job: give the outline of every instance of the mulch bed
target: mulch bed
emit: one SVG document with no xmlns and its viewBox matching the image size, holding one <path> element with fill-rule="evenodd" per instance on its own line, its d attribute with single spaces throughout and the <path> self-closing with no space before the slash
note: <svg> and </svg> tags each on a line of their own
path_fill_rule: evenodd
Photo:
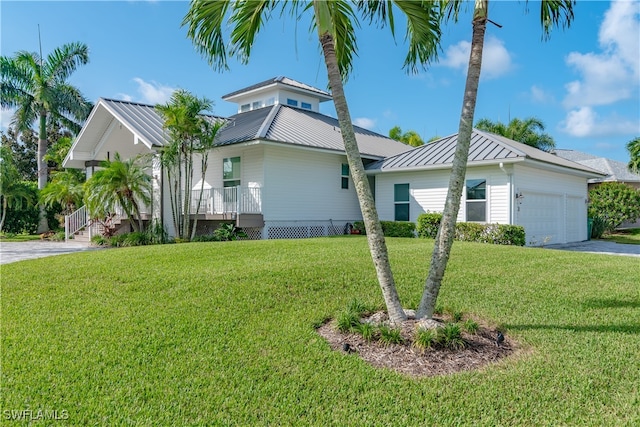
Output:
<svg viewBox="0 0 640 427">
<path fill-rule="evenodd" d="M 325 338 L 333 350 L 356 355 L 375 367 L 391 369 L 400 373 L 413 377 L 437 376 L 472 370 L 477 370 L 515 354 L 519 348 L 518 344 L 512 339 L 505 335 L 505 340 L 499 346 L 496 342 L 496 330 L 485 323 L 474 319 L 480 326 L 476 334 L 462 333 L 466 344 L 465 348 L 458 350 L 452 350 L 440 347 L 429 348 L 424 351 L 413 346 L 413 335 L 416 328 L 416 320 L 411 319 L 403 323 L 401 331 L 404 340 L 403 344 L 384 345 L 378 341 L 367 342 L 359 333 L 343 333 L 337 329 L 335 320 L 326 323 L 317 329 L 318 334 Z M 444 322 L 446 318 L 434 316 L 434 320 Z"/>
</svg>

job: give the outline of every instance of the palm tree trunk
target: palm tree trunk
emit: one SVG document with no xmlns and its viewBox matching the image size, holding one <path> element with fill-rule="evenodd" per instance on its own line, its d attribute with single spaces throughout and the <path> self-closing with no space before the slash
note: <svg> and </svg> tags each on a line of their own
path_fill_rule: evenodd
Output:
<svg viewBox="0 0 640 427">
<path fill-rule="evenodd" d="M 327 32 L 320 35 L 320 42 L 322 46 L 334 103 L 340 126 L 351 175 L 353 179 L 365 225 L 369 247 L 376 270 L 377 276 L 383 295 L 391 323 L 398 324 L 407 319 L 398 296 L 389 260 L 387 248 L 371 191 L 364 169 L 353 128 L 335 52 L 334 40 L 331 34 Z"/>
<path fill-rule="evenodd" d="M 420 304 L 416 313 L 417 318 L 432 318 L 441 284 L 450 254 L 455 232 L 456 220 L 460 206 L 462 192 L 465 186 L 465 177 L 478 89 L 481 67 L 484 36 L 486 27 L 488 0 L 476 0 L 473 21 L 473 32 L 470 56 L 462 110 L 459 125 L 458 140 L 454 156 L 448 191 L 440 227 L 436 238 L 431 260 L 431 265 Z"/>
<path fill-rule="evenodd" d="M 1 195 L 0 196 L 2 199 L 2 214 L 0 220 L 0 232 L 2 231 L 5 220 L 8 207 L 8 203 L 6 197 Z"/>
<path fill-rule="evenodd" d="M 38 189 L 41 190 L 46 186 L 48 178 L 48 166 L 46 160 L 44 160 L 47 150 L 47 130 L 46 125 L 47 115 L 46 111 L 40 111 L 39 126 L 38 152 L 37 163 Z M 39 205 L 39 221 L 37 231 L 39 233 L 47 232 L 49 229 L 46 213 L 45 205 L 41 203 Z"/>
<path fill-rule="evenodd" d="M 195 237 L 197 225 L 197 221 L 199 210 L 201 204 L 203 193 L 205 179 L 206 175 L 208 158 L 208 153 L 203 151 L 201 159 L 201 184 L 199 196 L 196 209 L 192 231 L 190 239 L 192 241 Z"/>
</svg>

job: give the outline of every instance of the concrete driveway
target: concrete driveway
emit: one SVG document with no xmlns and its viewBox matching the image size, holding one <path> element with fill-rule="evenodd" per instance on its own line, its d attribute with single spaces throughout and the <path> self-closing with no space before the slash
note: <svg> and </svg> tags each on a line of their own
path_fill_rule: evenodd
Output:
<svg viewBox="0 0 640 427">
<path fill-rule="evenodd" d="M 99 247 L 94 247 L 90 246 L 85 243 L 69 242 L 35 241 L 29 241 L 25 242 L 0 242 L 0 264 L 6 264 L 18 261 L 70 253 L 102 249 Z"/>
<path fill-rule="evenodd" d="M 576 243 L 551 245 L 545 246 L 545 248 L 559 250 L 564 250 L 584 252 L 618 255 L 627 256 L 640 257 L 640 245 L 630 244 L 619 244 L 614 242 L 599 240 L 590 240 L 588 241 L 580 242 Z"/>
</svg>

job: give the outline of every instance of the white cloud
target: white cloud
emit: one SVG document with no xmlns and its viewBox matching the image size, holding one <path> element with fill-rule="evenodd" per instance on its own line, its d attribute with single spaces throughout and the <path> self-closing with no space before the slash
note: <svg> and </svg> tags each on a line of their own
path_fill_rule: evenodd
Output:
<svg viewBox="0 0 640 427">
<path fill-rule="evenodd" d="M 389 109 L 386 109 L 383 113 L 383 117 L 386 119 L 394 120 L 398 117 L 396 113 Z"/>
<path fill-rule="evenodd" d="M 117 95 L 116 93 L 116 98 L 121 100 L 129 102 L 133 101 L 133 97 L 130 95 L 123 93 L 118 93 Z"/>
<path fill-rule="evenodd" d="M 496 78 L 508 73 L 513 67 L 511 56 L 504 44 L 504 42 L 495 37 L 490 36 L 484 41 L 481 78 L 486 79 Z M 439 61 L 439 65 L 461 70 L 462 72 L 466 73 L 470 54 L 471 43 L 467 41 L 461 41 L 455 45 L 450 46 L 446 49 L 445 56 Z"/>
<path fill-rule="evenodd" d="M 142 95 L 141 102 L 152 104 L 162 104 L 168 102 L 172 94 L 177 89 L 154 82 L 156 81 L 147 82 L 140 78 L 137 77 L 133 79 L 138 85 L 138 92 Z"/>
<path fill-rule="evenodd" d="M 530 89 L 529 95 L 532 100 L 537 103 L 549 103 L 555 101 L 552 93 L 547 92 L 543 89 L 535 85 L 533 85 Z"/>
<path fill-rule="evenodd" d="M 369 118 L 364 117 L 360 118 L 355 118 L 353 124 L 360 127 L 371 130 L 375 127 L 376 123 L 376 121 L 377 120 Z"/>
<path fill-rule="evenodd" d="M 574 137 L 623 135 L 640 133 L 640 124 L 636 121 L 626 119 L 615 114 L 612 114 L 605 118 L 600 117 L 591 107 L 586 106 L 569 111 L 564 121 L 560 122 L 560 130 Z"/>
<path fill-rule="evenodd" d="M 640 3 L 628 1 L 612 2 L 611 8 L 607 11 L 599 32 L 599 42 L 601 51 L 584 53 L 572 52 L 566 57 L 566 63 L 577 71 L 580 76 L 579 80 L 571 81 L 565 85 L 567 93 L 563 103 L 568 108 L 580 108 L 585 106 L 608 105 L 634 96 L 640 83 L 640 40 L 638 36 L 640 29 Z"/>
</svg>

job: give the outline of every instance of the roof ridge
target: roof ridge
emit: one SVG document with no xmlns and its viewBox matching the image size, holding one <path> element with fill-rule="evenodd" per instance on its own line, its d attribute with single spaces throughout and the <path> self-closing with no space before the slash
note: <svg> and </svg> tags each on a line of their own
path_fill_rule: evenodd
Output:
<svg viewBox="0 0 640 427">
<path fill-rule="evenodd" d="M 256 134 L 256 138 L 266 138 L 266 135 L 272 124 L 276 116 L 280 110 L 282 106 L 281 104 L 277 104 L 273 106 L 271 110 L 265 118 L 263 122 L 258 130 Z"/>
</svg>

